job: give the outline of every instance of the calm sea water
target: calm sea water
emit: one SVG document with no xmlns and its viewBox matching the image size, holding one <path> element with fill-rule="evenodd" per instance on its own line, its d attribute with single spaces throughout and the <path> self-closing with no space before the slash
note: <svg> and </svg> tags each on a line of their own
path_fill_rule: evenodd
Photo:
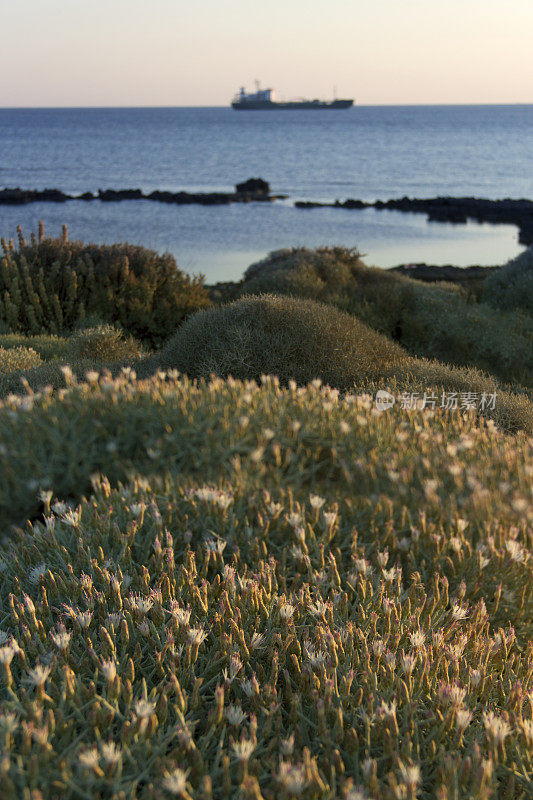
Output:
<svg viewBox="0 0 533 800">
<path fill-rule="evenodd" d="M 101 188 L 228 191 L 238 182 L 255 175 L 268 180 L 274 192 L 290 194 L 290 200 L 277 204 L 232 205 L 225 207 L 167 206 L 149 202 L 34 204 L 23 207 L 0 207 L 0 234 L 12 236 L 18 223 L 29 231 L 43 218 L 48 232 L 57 234 L 65 221 L 72 237 L 101 242 L 130 241 L 173 253 L 183 269 L 206 274 L 209 281 L 239 278 L 248 264 L 275 248 L 303 245 L 340 244 L 361 249 L 368 262 L 384 267 L 407 262 L 470 264 L 498 264 L 521 251 L 514 226 L 429 224 L 423 216 L 370 210 L 348 211 L 333 209 L 297 210 L 291 205 L 295 199 L 333 200 L 354 197 L 366 200 L 387 199 L 403 196 L 469 195 L 496 199 L 504 197 L 533 197 L 533 110 L 531 106 L 357 107 L 344 111 L 237 112 L 227 108 L 83 109 L 0 109 L 0 187 L 53 188 L 74 193 Z"/>
</svg>

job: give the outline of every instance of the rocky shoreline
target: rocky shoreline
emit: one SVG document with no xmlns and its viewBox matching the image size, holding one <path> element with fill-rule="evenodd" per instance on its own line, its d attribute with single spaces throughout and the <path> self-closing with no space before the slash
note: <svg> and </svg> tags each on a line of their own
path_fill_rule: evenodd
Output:
<svg viewBox="0 0 533 800">
<path fill-rule="evenodd" d="M 67 194 L 58 189 L 28 190 L 17 188 L 6 188 L 0 191 L 0 205 L 24 205 L 35 202 L 48 202 L 61 203 L 71 201 L 92 201 L 115 202 L 131 200 L 146 200 L 179 205 L 191 204 L 208 205 L 224 205 L 232 203 L 242 203 L 255 201 L 270 202 L 280 199 L 286 199 L 286 195 L 271 195 L 269 184 L 260 178 L 251 178 L 246 181 L 235 186 L 235 191 L 231 193 L 216 192 L 204 193 L 190 193 L 185 191 L 175 192 L 157 190 L 147 194 L 143 193 L 140 189 L 104 190 L 100 189 L 97 193 L 87 192 L 77 195 Z"/>
<path fill-rule="evenodd" d="M 293 207 L 304 210 L 327 207 L 354 210 L 373 208 L 377 210 L 393 210 L 405 213 L 425 213 L 429 221 L 464 224 L 470 221 L 494 224 L 515 224 L 519 231 L 519 242 L 527 247 L 533 244 L 533 201 L 526 199 L 511 199 L 493 200 L 471 197 L 440 197 L 423 199 L 404 197 L 385 201 L 366 202 L 358 199 L 337 200 L 333 202 L 296 201 Z M 178 205 L 195 204 L 208 206 L 252 202 L 271 202 L 282 199 L 287 199 L 288 195 L 271 194 L 269 183 L 261 178 L 251 178 L 236 185 L 234 192 L 216 192 L 200 193 L 156 191 L 146 194 L 139 189 L 109 189 L 75 195 L 67 194 L 58 189 L 28 190 L 17 188 L 6 188 L 0 191 L 0 205 L 24 205 L 35 202 L 49 202 L 60 203 L 72 201 L 90 201 L 114 202 L 132 200 L 145 200 Z"/>
</svg>

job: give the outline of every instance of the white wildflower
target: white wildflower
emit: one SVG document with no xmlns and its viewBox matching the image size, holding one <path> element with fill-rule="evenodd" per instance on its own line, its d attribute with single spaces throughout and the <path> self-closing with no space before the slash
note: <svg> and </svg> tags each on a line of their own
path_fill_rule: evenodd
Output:
<svg viewBox="0 0 533 800">
<path fill-rule="evenodd" d="M 409 637 L 412 647 L 417 648 L 417 649 L 422 648 L 425 642 L 426 638 L 425 634 L 419 630 L 411 633 Z"/>
<path fill-rule="evenodd" d="M 323 512 L 324 521 L 328 527 L 332 527 L 334 524 L 337 518 L 337 512 L 333 511 L 329 512 Z"/>
<path fill-rule="evenodd" d="M 389 703 L 382 700 L 376 711 L 378 718 L 395 718 L 397 706 L 397 702 L 398 701 L 394 700 Z"/>
<path fill-rule="evenodd" d="M 462 706 L 466 693 L 466 689 L 455 683 L 449 684 L 445 682 L 441 682 L 438 689 L 438 695 L 439 699 L 442 703 L 456 708 Z"/>
<path fill-rule="evenodd" d="M 522 562 L 526 560 L 524 550 L 520 544 L 514 540 L 511 539 L 506 542 L 505 546 L 508 553 L 511 559 L 516 562 Z"/>
<path fill-rule="evenodd" d="M 313 616 L 324 617 L 328 610 L 329 606 L 327 602 L 324 602 L 319 599 L 314 603 L 309 603 L 308 607 L 310 612 Z"/>
<path fill-rule="evenodd" d="M 288 603 L 282 603 L 280 606 L 279 611 L 281 618 L 285 620 L 290 620 L 294 614 L 295 608 L 292 604 Z"/>
<path fill-rule="evenodd" d="M 97 769 L 99 765 L 99 755 L 97 749 L 93 747 L 93 748 L 83 751 L 78 754 L 78 759 L 80 763 L 83 767 L 88 768 Z"/>
<path fill-rule="evenodd" d="M 402 669 L 406 675 L 410 675 L 413 670 L 417 660 L 417 657 L 415 653 L 407 654 L 403 653 L 400 659 Z"/>
<path fill-rule="evenodd" d="M 109 742 L 101 744 L 101 752 L 103 761 L 108 765 L 113 765 L 118 763 L 122 760 L 122 755 L 120 747 L 113 742 Z"/>
<path fill-rule="evenodd" d="M 0 647 L 0 663 L 6 665 L 10 664 L 17 650 L 10 644 Z"/>
<path fill-rule="evenodd" d="M 384 658 L 385 662 L 390 669 L 394 671 L 396 664 L 396 653 L 389 650 L 387 650 L 384 655 Z"/>
<path fill-rule="evenodd" d="M 231 704 L 225 709 L 224 714 L 231 726 L 237 727 L 245 720 L 247 715 L 243 712 L 241 707 L 234 704 Z"/>
<path fill-rule="evenodd" d="M 302 524 L 302 515 L 296 512 L 292 512 L 286 516 L 286 520 L 290 526 L 294 528 Z"/>
<path fill-rule="evenodd" d="M 189 605 L 186 610 L 182 608 L 177 601 L 173 600 L 171 602 L 170 612 L 174 618 L 175 618 L 179 625 L 184 626 L 188 626 L 190 620 L 191 610 Z"/>
<path fill-rule="evenodd" d="M 477 687 L 481 682 L 482 677 L 481 672 L 479 669 L 472 669 L 471 667 L 470 674 L 470 681 L 472 685 L 472 686 Z"/>
<path fill-rule="evenodd" d="M 75 613 L 75 617 L 78 623 L 82 629 L 88 629 L 90 625 L 93 616 L 92 612 L 87 610 L 82 612 L 78 611 Z"/>
<path fill-rule="evenodd" d="M 68 631 L 64 629 L 59 629 L 57 633 L 51 633 L 50 635 L 56 646 L 61 652 L 67 650 L 70 643 L 72 632 Z"/>
<path fill-rule="evenodd" d="M 506 737 L 510 734 L 511 730 L 509 723 L 504 718 L 497 716 L 494 712 L 490 711 L 483 714 L 484 723 L 487 734 L 489 736 L 496 746 L 504 743 Z"/>
<path fill-rule="evenodd" d="M 298 796 L 302 794 L 307 787 L 309 782 L 306 777 L 306 771 L 304 765 L 281 762 L 278 770 L 277 779 L 281 786 L 290 794 Z"/>
<path fill-rule="evenodd" d="M 116 664 L 114 660 L 110 660 L 106 661 L 104 659 L 101 663 L 101 669 L 103 674 L 105 678 L 108 683 L 112 683 L 117 675 Z"/>
<path fill-rule="evenodd" d="M 372 646 L 373 653 L 379 658 L 385 651 L 386 647 L 384 641 L 379 638 L 373 641 Z"/>
<path fill-rule="evenodd" d="M 149 598 L 142 596 L 138 594 L 130 594 L 128 601 L 131 609 L 141 615 L 145 614 L 152 608 L 153 604 L 153 600 Z"/>
<path fill-rule="evenodd" d="M 194 645 L 201 645 L 208 635 L 202 628 L 188 628 L 187 635 L 190 642 Z"/>
<path fill-rule="evenodd" d="M 62 514 L 60 518 L 62 522 L 72 527 L 76 527 L 80 524 L 81 516 L 81 506 L 76 509 L 69 509 Z"/>
<path fill-rule="evenodd" d="M 323 506 L 325 502 L 325 498 L 314 494 L 309 494 L 309 503 L 313 509 L 319 509 Z"/>
<path fill-rule="evenodd" d="M 51 666 L 36 665 L 35 669 L 28 669 L 28 675 L 26 681 L 38 687 L 42 686 L 48 678 L 51 671 Z"/>
<path fill-rule="evenodd" d="M 171 794 L 178 796 L 184 795 L 186 791 L 187 781 L 187 773 L 180 768 L 176 768 L 171 772 L 165 773 L 162 784 L 164 789 Z"/>
<path fill-rule="evenodd" d="M 253 741 L 246 739 L 241 739 L 241 740 L 232 744 L 232 748 L 235 755 L 239 761 L 243 762 L 247 762 L 251 756 L 255 748 L 255 745 Z"/>
<path fill-rule="evenodd" d="M 327 653 L 322 650 L 315 650 L 310 647 L 307 651 L 308 658 L 311 665 L 314 668 L 320 667 L 324 665 L 327 657 Z"/>
<path fill-rule="evenodd" d="M 420 781 L 420 769 L 417 765 L 410 766 L 406 766 L 400 761 L 399 766 L 402 781 L 406 785 L 413 791 L 418 785 Z"/>
<path fill-rule="evenodd" d="M 455 719 L 456 725 L 459 731 L 463 731 L 470 724 L 472 717 L 472 713 L 466 709 L 462 708 L 457 708 L 455 715 Z"/>
<path fill-rule="evenodd" d="M 251 638 L 250 646 L 254 650 L 260 649 L 263 645 L 264 639 L 265 639 L 265 635 L 258 632 L 254 632 Z"/>
<path fill-rule="evenodd" d="M 210 538 L 206 539 L 204 543 L 207 550 L 221 555 L 223 552 L 227 544 L 227 542 L 221 539 L 214 539 Z"/>
<path fill-rule="evenodd" d="M 150 718 L 155 711 L 156 706 L 154 702 L 148 701 L 147 699 L 141 698 L 135 702 L 134 710 L 137 716 L 141 719 L 146 719 Z"/>
</svg>

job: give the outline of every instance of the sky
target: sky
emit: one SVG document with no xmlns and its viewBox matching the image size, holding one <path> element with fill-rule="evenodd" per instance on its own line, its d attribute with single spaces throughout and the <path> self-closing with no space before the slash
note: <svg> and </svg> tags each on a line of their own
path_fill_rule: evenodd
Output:
<svg viewBox="0 0 533 800">
<path fill-rule="evenodd" d="M 255 78 L 275 89 L 278 97 L 330 98 L 336 86 L 337 96 L 354 98 L 360 105 L 487 103 L 533 103 L 533 0 L 0 0 L 0 27 L 3 36 L 0 51 L 0 107 L 67 106 L 225 106 L 241 84 L 252 90 Z"/>
</svg>

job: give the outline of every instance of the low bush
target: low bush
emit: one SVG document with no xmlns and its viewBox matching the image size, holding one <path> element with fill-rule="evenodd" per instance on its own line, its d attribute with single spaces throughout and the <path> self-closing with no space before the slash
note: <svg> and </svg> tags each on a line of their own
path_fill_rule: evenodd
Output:
<svg viewBox="0 0 533 800">
<path fill-rule="evenodd" d="M 386 388 L 392 380 L 398 392 L 418 392 L 420 397 L 431 388 L 442 395 L 442 391 L 469 392 L 478 396 L 497 393 L 497 403 L 485 412 L 505 429 L 511 431 L 522 429 L 533 433 L 533 405 L 527 395 L 504 392 L 496 381 L 478 370 L 452 367 L 433 360 L 410 357 L 401 347 L 385 336 L 377 333 L 356 318 L 322 303 L 290 297 L 264 295 L 245 298 L 225 306 L 198 313 L 184 324 L 162 350 L 151 359 L 152 369 L 155 362 L 163 368 L 175 368 L 193 377 L 207 377 L 211 374 L 247 379 L 258 379 L 261 374 L 275 374 L 285 383 L 291 379 L 303 384 L 318 378 L 338 389 Z"/>
<path fill-rule="evenodd" d="M 102 362 L 125 361 L 133 361 L 143 356 L 143 349 L 139 342 L 130 336 L 124 337 L 123 332 L 110 325 L 100 325 L 98 326 L 81 330 L 73 334 L 70 339 L 72 355 L 77 359 L 91 359 Z"/>
<path fill-rule="evenodd" d="M 191 277 L 179 270 L 171 254 L 160 255 L 154 251 L 128 244 L 100 245 L 69 242 L 65 228 L 61 239 L 46 238 L 41 224 L 38 239 L 34 235 L 28 244 L 19 229 L 18 247 L 2 239 L 3 257 L 0 262 L 0 322 L 7 324 L 12 332 L 35 335 L 45 333 L 59 334 L 73 330 L 80 322 L 96 317 L 100 320 L 118 325 L 128 333 L 151 345 L 156 345 L 165 340 L 190 313 L 210 304 L 201 277 Z"/>
<path fill-rule="evenodd" d="M 30 347 L 17 346 L 12 348 L 6 349 L 0 346 L 0 381 L 4 375 L 15 371 L 35 367 L 43 363 L 40 355 L 35 350 Z"/>
<path fill-rule="evenodd" d="M 522 309 L 529 314 L 533 314 L 533 246 L 528 249 L 499 269 L 493 272 L 484 284 L 483 297 L 485 301 L 498 308 L 508 310 Z"/>
<path fill-rule="evenodd" d="M 276 374 L 284 384 L 290 379 L 305 383 L 316 378 L 339 388 L 346 388 L 362 377 L 380 375 L 386 367 L 405 360 L 407 355 L 401 347 L 352 316 L 322 303 L 295 298 L 272 295 L 263 295 L 255 297 L 245 297 L 228 305 L 200 312 L 186 322 L 167 343 L 158 355 L 161 367 L 175 368 L 193 377 L 207 377 L 212 373 L 224 377 L 228 375 L 238 378 L 257 379 L 263 374 Z"/>
<path fill-rule="evenodd" d="M 532 439 L 509 436 L 458 412 L 391 410 L 378 414 L 369 400 L 315 386 L 281 388 L 274 378 L 257 385 L 219 380 L 206 384 L 168 378 L 135 385 L 124 376 L 114 382 L 104 378 L 55 396 L 0 406 L 0 508 L 12 514 L 40 501 L 44 518 L 18 532 L 0 549 L 0 721 L 2 732 L 2 797 L 127 799 L 184 798 L 323 799 L 527 800 L 533 791 L 531 676 L 533 655 L 530 645 L 533 580 L 530 536 Z M 92 478 L 93 496 L 77 505 L 71 501 L 102 465 L 114 480 L 137 466 L 159 478 L 137 477 L 114 491 L 106 478 Z"/>
<path fill-rule="evenodd" d="M 273 252 L 268 258 L 250 267 L 245 274 L 240 291 L 244 294 L 270 292 L 314 299 L 327 303 L 354 315 L 372 327 L 398 341 L 412 354 L 466 366 L 471 365 L 489 372 L 505 382 L 521 382 L 533 387 L 533 322 L 528 316 L 494 309 L 486 303 L 472 303 L 463 289 L 452 284 L 429 284 L 385 270 L 366 266 L 357 252 L 336 248 L 322 248 L 315 250 L 300 249 Z"/>
</svg>

